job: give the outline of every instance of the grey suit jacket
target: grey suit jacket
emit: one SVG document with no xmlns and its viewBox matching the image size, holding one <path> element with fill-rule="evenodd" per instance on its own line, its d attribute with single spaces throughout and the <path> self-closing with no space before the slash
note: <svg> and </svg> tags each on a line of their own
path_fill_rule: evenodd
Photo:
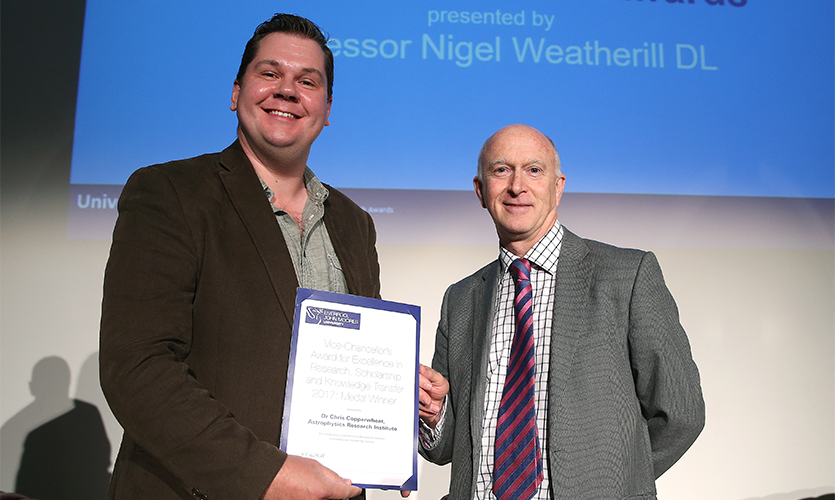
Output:
<svg viewBox="0 0 835 500">
<path fill-rule="evenodd" d="M 655 499 L 655 479 L 676 462 L 695 440 L 704 425 L 704 407 L 698 372 L 674 301 L 665 284 L 653 253 L 619 248 L 580 238 L 566 229 L 557 270 L 549 377 L 547 454 L 553 499 Z M 499 265 L 496 261 L 447 289 L 437 332 L 433 365 L 450 383 L 445 421 L 439 446 L 420 452 L 429 460 L 439 464 L 452 463 L 449 500 L 473 499 L 481 443 L 491 326 L 495 307 Z"/>
<path fill-rule="evenodd" d="M 139 169 L 126 184 L 119 201 L 119 214 L 105 276 L 100 345 L 101 386 L 125 433 L 113 474 L 111 499 L 190 499 L 252 500 L 260 497 L 287 457 L 277 447 L 280 438 L 297 281 L 292 261 L 276 219 L 254 170 L 237 141 L 223 152 Z M 325 204 L 324 220 L 351 294 L 379 297 L 380 288 L 374 226 L 370 216 L 333 188 Z"/>
</svg>

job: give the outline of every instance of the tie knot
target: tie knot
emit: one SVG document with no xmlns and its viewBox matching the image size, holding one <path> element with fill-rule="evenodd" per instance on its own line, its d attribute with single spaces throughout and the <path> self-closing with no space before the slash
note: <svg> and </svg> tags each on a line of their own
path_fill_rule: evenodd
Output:
<svg viewBox="0 0 835 500">
<path fill-rule="evenodd" d="M 511 265 L 511 269 L 512 275 L 516 284 L 525 281 L 530 281 L 530 276 L 531 264 L 527 259 L 521 258 L 513 261 Z"/>
</svg>

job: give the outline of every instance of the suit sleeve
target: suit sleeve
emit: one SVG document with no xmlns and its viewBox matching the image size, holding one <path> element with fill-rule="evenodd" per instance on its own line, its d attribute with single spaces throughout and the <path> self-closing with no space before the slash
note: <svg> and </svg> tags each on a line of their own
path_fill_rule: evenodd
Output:
<svg viewBox="0 0 835 500">
<path fill-rule="evenodd" d="M 420 449 L 421 455 L 428 460 L 439 465 L 445 465 L 452 460 L 455 425 L 455 415 L 453 399 L 453 389 L 450 384 L 450 391 L 447 395 L 443 426 L 436 445 L 430 450 L 426 450 L 422 445 Z M 435 348 L 432 363 L 432 368 L 437 371 L 449 381 L 450 375 L 448 355 L 449 351 L 449 311 L 450 289 L 446 290 L 442 304 L 439 322 L 436 333 L 435 342 Z"/>
<path fill-rule="evenodd" d="M 694 442 L 704 426 L 705 412 L 698 370 L 692 358 L 690 347 L 686 334 L 679 322 L 678 310 L 672 296 L 666 286 L 657 260 L 652 253 L 646 253 L 639 266 L 634 285 L 630 306 L 629 335 L 630 356 L 637 393 L 649 432 L 655 476 L 658 477 L 676 462 Z"/>
<path fill-rule="evenodd" d="M 152 166 L 137 172 L 126 184 L 119 202 L 119 217 L 114 231 L 111 252 L 105 273 L 100 342 L 100 363 L 102 388 L 113 411 L 128 436 L 174 476 L 170 479 L 190 493 L 195 489 L 211 498 L 236 499 L 256 499 L 261 495 L 283 463 L 286 455 L 271 444 L 261 441 L 247 428 L 239 424 L 227 408 L 215 399 L 198 381 L 186 363 L 193 341 L 193 306 L 200 268 L 199 233 L 189 222 L 176 190 L 165 173 Z"/>
</svg>

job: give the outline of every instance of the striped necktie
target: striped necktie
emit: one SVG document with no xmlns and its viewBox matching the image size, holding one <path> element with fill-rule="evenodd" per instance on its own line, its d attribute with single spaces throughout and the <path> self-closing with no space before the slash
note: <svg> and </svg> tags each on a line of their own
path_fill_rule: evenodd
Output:
<svg viewBox="0 0 835 500">
<path fill-rule="evenodd" d="M 512 264 L 510 270 L 516 284 L 516 292 L 514 303 L 517 328 L 512 342 L 505 383 L 499 409 L 495 448 L 494 479 L 493 490 L 498 500 L 527 500 L 532 497 L 543 480 L 542 463 L 534 410 L 534 378 L 535 372 L 532 304 L 532 288 L 530 280 L 530 262 L 525 259 L 517 259 Z"/>
</svg>

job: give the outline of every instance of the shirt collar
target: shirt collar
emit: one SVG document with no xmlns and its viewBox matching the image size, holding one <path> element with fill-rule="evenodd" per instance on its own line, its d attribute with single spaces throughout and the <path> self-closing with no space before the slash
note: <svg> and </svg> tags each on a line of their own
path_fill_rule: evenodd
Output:
<svg viewBox="0 0 835 500">
<path fill-rule="evenodd" d="M 556 221 L 552 228 L 523 256 L 533 265 L 547 272 L 552 275 L 555 275 L 564 231 L 559 221 Z M 519 257 L 500 245 L 500 254 L 501 270 L 503 274 L 511 264 Z"/>
<path fill-rule="evenodd" d="M 309 167 L 305 167 L 304 176 L 304 182 L 308 195 L 308 199 L 313 202 L 322 205 L 329 195 L 329 191 L 318 179 Z M 272 189 L 267 186 L 263 179 L 259 176 L 259 180 L 268 200 L 272 200 L 274 193 Z"/>
</svg>

